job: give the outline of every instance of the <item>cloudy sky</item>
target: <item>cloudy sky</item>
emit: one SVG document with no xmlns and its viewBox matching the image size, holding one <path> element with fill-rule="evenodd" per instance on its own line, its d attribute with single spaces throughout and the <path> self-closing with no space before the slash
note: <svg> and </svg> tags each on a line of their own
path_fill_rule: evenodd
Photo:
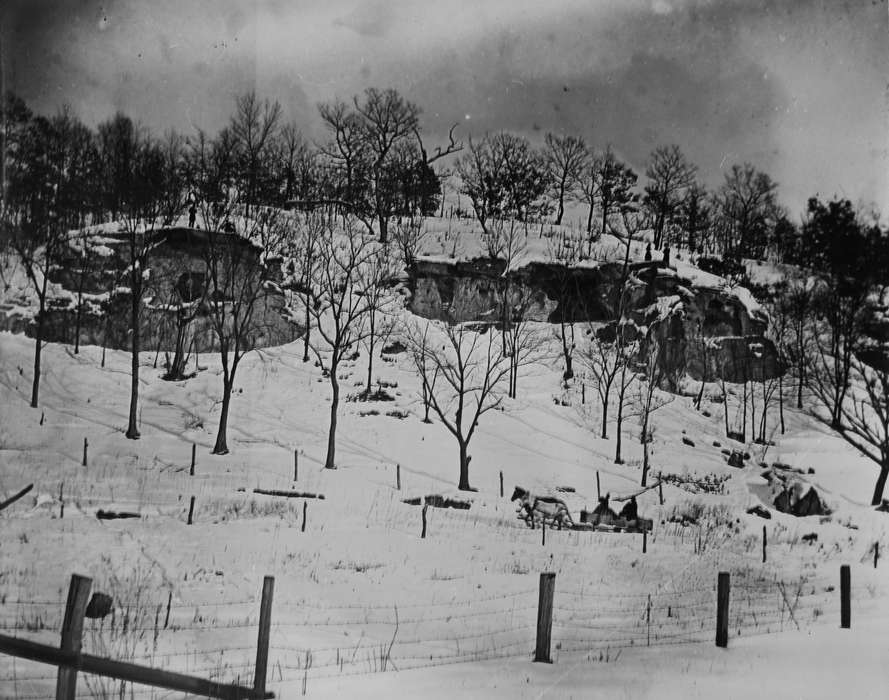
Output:
<svg viewBox="0 0 889 700">
<path fill-rule="evenodd" d="M 121 109 L 158 132 L 170 127 L 188 132 L 196 126 L 214 130 L 226 122 L 236 95 L 251 90 L 276 99 L 311 138 L 323 138 L 315 105 L 336 96 L 347 98 L 369 86 L 395 87 L 423 108 L 423 126 L 431 142 L 458 121 L 463 135 L 507 128 L 541 141 L 546 131 L 582 134 L 595 146 L 610 144 L 640 171 L 654 146 L 676 142 L 698 166 L 707 184 L 716 185 L 731 163 L 750 161 L 780 182 L 782 200 L 798 215 L 810 194 L 874 201 L 889 215 L 889 13 L 885 0 L 123 0 L 3 0 L 0 34 L 4 81 L 38 111 L 51 112 L 66 102 L 91 125 Z"/>
</svg>

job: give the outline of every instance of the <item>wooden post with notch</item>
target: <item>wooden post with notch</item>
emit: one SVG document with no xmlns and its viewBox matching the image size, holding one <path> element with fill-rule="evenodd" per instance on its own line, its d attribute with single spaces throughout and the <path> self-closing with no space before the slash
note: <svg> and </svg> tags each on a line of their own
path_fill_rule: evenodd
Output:
<svg viewBox="0 0 889 700">
<path fill-rule="evenodd" d="M 717 596 L 716 647 L 727 648 L 728 638 L 729 604 L 730 580 L 730 574 L 727 572 L 718 572 L 718 579 Z"/>
<path fill-rule="evenodd" d="M 81 652 L 84 617 L 89 600 L 92 579 L 74 574 L 71 578 L 61 635 L 61 651 L 78 654 Z M 74 700 L 76 696 L 76 689 L 78 670 L 74 667 L 59 666 L 57 678 L 56 700 Z"/>
<path fill-rule="evenodd" d="M 851 609 L 850 600 L 851 578 L 849 565 L 842 565 L 840 569 L 840 583 L 841 605 L 841 628 L 846 629 L 851 629 Z"/>
<path fill-rule="evenodd" d="M 536 639 L 536 648 L 534 662 L 552 663 L 550 654 L 552 623 L 552 611 L 554 595 L 555 573 L 540 573 L 540 583 Z"/>
<path fill-rule="evenodd" d="M 254 678 L 254 689 L 258 697 L 262 697 L 265 693 L 266 685 L 272 604 L 274 588 L 274 576 L 265 576 L 263 582 L 257 648 L 256 664 Z"/>
</svg>

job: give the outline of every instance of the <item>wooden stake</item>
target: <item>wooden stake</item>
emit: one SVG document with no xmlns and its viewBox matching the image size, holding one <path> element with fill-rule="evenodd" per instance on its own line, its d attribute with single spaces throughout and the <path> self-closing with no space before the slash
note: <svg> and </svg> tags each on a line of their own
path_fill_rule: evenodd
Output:
<svg viewBox="0 0 889 700">
<path fill-rule="evenodd" d="M 764 525 L 762 529 L 762 562 L 766 564 L 767 558 L 767 535 L 766 526 Z"/>
<path fill-rule="evenodd" d="M 397 490 L 401 490 L 400 464 L 396 464 L 396 486 Z"/>
<path fill-rule="evenodd" d="M 849 565 L 842 565 L 840 569 L 841 616 L 841 628 L 846 629 L 851 628 L 850 581 L 850 569 Z"/>
<path fill-rule="evenodd" d="M 643 538 L 642 542 L 643 542 L 642 550 L 643 554 L 647 553 L 647 531 L 643 529 Z"/>
<path fill-rule="evenodd" d="M 427 514 L 428 504 L 424 504 L 421 512 L 422 518 L 422 527 L 421 538 L 425 540 L 427 528 Z"/>
<path fill-rule="evenodd" d="M 44 423 L 45 419 L 45 412 L 42 411 L 41 416 L 40 423 L 39 423 L 41 427 Z"/>
<path fill-rule="evenodd" d="M 539 662 L 552 663 L 550 655 L 550 648 L 552 625 L 552 612 L 554 593 L 555 573 L 540 573 L 540 585 L 536 637 L 536 647 L 534 661 Z"/>
<path fill-rule="evenodd" d="M 254 689 L 259 697 L 265 695 L 269 645 L 272 601 L 274 589 L 274 577 L 265 575 L 263 583 L 257 646 L 257 652 L 254 679 Z"/>
<path fill-rule="evenodd" d="M 172 591 L 168 591 L 168 600 L 166 608 L 166 612 L 164 624 L 164 629 L 168 628 L 170 616 L 171 608 L 172 595 Z"/>
<path fill-rule="evenodd" d="M 194 476 L 195 472 L 196 452 L 196 445 L 194 442 L 192 445 L 191 455 L 190 476 Z"/>
<path fill-rule="evenodd" d="M 582 404 L 585 404 L 585 383 L 582 383 Z"/>
<path fill-rule="evenodd" d="M 294 450 L 294 474 L 293 481 L 296 482 L 298 481 L 298 448 Z"/>
<path fill-rule="evenodd" d="M 303 517 L 301 529 L 301 532 L 305 532 L 307 519 L 307 501 L 304 501 L 303 506 Z"/>
<path fill-rule="evenodd" d="M 650 646 L 650 633 L 651 611 L 651 595 L 648 593 L 646 614 L 647 634 L 647 646 Z"/>
<path fill-rule="evenodd" d="M 61 636 L 61 651 L 77 654 L 81 652 L 84 615 L 88 604 L 92 581 L 88 578 L 74 574 L 71 578 Z M 56 700 L 74 700 L 76 696 L 77 668 L 59 666 L 57 677 Z"/>
<path fill-rule="evenodd" d="M 542 541 L 542 546 L 545 546 L 546 542 L 546 524 L 545 519 L 542 519 L 541 523 Z"/>
<path fill-rule="evenodd" d="M 193 520 L 193 516 L 195 501 L 195 497 L 191 495 L 190 502 L 187 524 L 192 526 Z"/>
<path fill-rule="evenodd" d="M 665 505 L 664 504 L 664 501 L 662 485 L 662 481 L 659 481 L 658 485 L 659 497 L 659 501 L 661 506 Z"/>
<path fill-rule="evenodd" d="M 499 473 L 500 487 L 500 497 L 503 498 L 504 496 L 504 482 L 503 473 L 502 469 Z"/>
<path fill-rule="evenodd" d="M 716 646 L 723 648 L 727 647 L 728 637 L 728 623 L 729 617 L 728 612 L 729 606 L 730 574 L 727 572 L 719 572 L 718 575 L 716 637 Z"/>
<path fill-rule="evenodd" d="M 877 541 L 874 545 L 874 568 L 878 568 L 877 567 L 879 556 L 879 542 Z"/>
<path fill-rule="evenodd" d="M 601 499 L 601 494 L 600 479 L 598 469 L 596 472 L 597 498 Z"/>
<path fill-rule="evenodd" d="M 85 436 L 83 446 L 83 453 L 82 466 L 86 467 L 88 464 L 88 441 Z"/>
<path fill-rule="evenodd" d="M 64 485 L 62 481 L 60 484 L 59 490 L 60 512 L 60 519 L 64 519 L 64 509 L 63 490 Z"/>
</svg>

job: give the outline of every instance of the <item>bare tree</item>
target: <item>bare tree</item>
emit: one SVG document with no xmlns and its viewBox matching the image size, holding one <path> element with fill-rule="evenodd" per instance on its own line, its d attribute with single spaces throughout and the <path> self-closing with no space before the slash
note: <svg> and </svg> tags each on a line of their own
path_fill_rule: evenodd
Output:
<svg viewBox="0 0 889 700">
<path fill-rule="evenodd" d="M 408 328 L 407 335 L 411 346 L 413 358 L 430 404 L 436 414 L 458 443 L 459 453 L 459 476 L 458 489 L 468 491 L 475 490 L 469 484 L 469 461 L 468 447 L 482 415 L 500 405 L 503 399 L 502 384 L 509 376 L 511 364 L 497 341 L 497 335 L 490 329 L 480 332 L 471 330 L 464 324 L 443 324 L 427 321 Z"/>
<path fill-rule="evenodd" d="M 653 334 L 645 355 L 644 380 L 639 386 L 638 393 L 635 400 L 635 409 L 639 417 L 640 429 L 640 442 L 643 447 L 643 464 L 642 473 L 640 485 L 644 488 L 647 484 L 647 477 L 650 465 L 650 451 L 649 446 L 654 437 L 653 415 L 656 411 L 673 401 L 674 396 L 670 394 L 658 393 L 657 388 L 663 375 L 664 360 L 661 356 L 661 349 Z"/>
<path fill-rule="evenodd" d="M 588 150 L 583 138 L 569 135 L 559 136 L 548 132 L 545 137 L 544 157 L 549 185 L 558 204 L 555 225 L 561 225 L 564 214 L 564 204 L 566 199 L 571 199 L 589 155 Z"/>
<path fill-rule="evenodd" d="M 227 429 L 230 403 L 237 370 L 243 357 L 257 346 L 258 340 L 267 333 L 266 316 L 262 311 L 274 292 L 273 277 L 269 259 L 279 255 L 286 228 L 280 210 L 254 208 L 255 217 L 243 219 L 243 235 L 223 231 L 217 226 L 206 226 L 206 242 L 203 250 L 207 273 L 205 306 L 218 344 L 223 373 L 223 393 L 219 424 L 213 454 L 228 454 Z"/>
<path fill-rule="evenodd" d="M 462 185 L 462 192 L 470 198 L 477 218 L 485 234 L 489 233 L 488 222 L 492 219 L 517 219 L 522 222 L 546 210 L 546 204 L 543 200 L 547 182 L 544 162 L 526 138 L 503 132 L 487 136 L 476 142 L 469 140 L 469 151 L 457 162 L 457 169 Z"/>
<path fill-rule="evenodd" d="M 505 317 L 508 322 L 503 337 L 504 349 L 510 362 L 508 382 L 508 398 L 516 398 L 519 369 L 532 363 L 541 357 L 542 333 L 529 322 L 529 311 L 535 300 L 535 295 L 532 289 L 521 286 L 509 292 Z"/>
<path fill-rule="evenodd" d="M 610 145 L 605 151 L 595 154 L 590 160 L 582 181 L 581 186 L 585 201 L 589 204 L 590 208 L 587 224 L 588 240 L 587 258 L 591 255 L 593 241 L 604 234 L 607 229 L 609 218 L 612 214 L 637 201 L 639 196 L 634 190 L 638 177 L 632 169 L 617 158 Z M 592 225 L 593 203 L 597 203 L 601 213 L 601 224 L 598 233 L 594 234 Z"/>
<path fill-rule="evenodd" d="M 658 248 L 669 243 L 665 236 L 668 226 L 673 223 L 687 191 L 693 185 L 697 167 L 688 162 L 678 145 L 656 147 L 650 156 L 645 172 L 648 182 L 645 187 L 644 203 L 653 218 L 654 246 Z"/>
<path fill-rule="evenodd" d="M 547 258 L 554 270 L 556 282 L 557 306 L 556 310 L 559 327 L 556 334 L 560 344 L 565 366 L 562 378 L 566 382 L 574 377 L 573 358 L 576 347 L 574 329 L 574 310 L 572 302 L 579 294 L 577 277 L 572 268 L 578 257 L 578 246 L 574 239 L 568 238 L 563 232 L 550 236 L 547 241 Z"/>
<path fill-rule="evenodd" d="M 725 181 L 715 194 L 716 212 L 722 233 L 722 249 L 726 256 L 763 258 L 768 242 L 767 237 L 778 213 L 777 200 L 777 184 L 765 173 L 759 171 L 749 163 L 734 165 L 725 176 Z"/>
<path fill-rule="evenodd" d="M 276 101 L 260 100 L 254 91 L 237 97 L 235 112 L 231 119 L 229 127 L 239 167 L 238 176 L 243 179 L 243 200 L 245 204 L 245 214 L 249 219 L 251 206 L 267 199 L 272 182 L 271 174 L 274 161 L 274 146 L 281 114 L 280 104 Z"/>
<path fill-rule="evenodd" d="M 861 356 L 867 358 L 868 362 L 856 356 L 853 360 L 853 369 L 854 386 L 844 400 L 840 433 L 843 438 L 871 460 L 877 464 L 879 471 L 871 501 L 871 505 L 879 505 L 882 500 L 889 472 L 889 367 L 886 363 L 886 348 L 872 352 L 862 352 Z"/>
<path fill-rule="evenodd" d="M 291 285 L 300 296 L 304 315 L 303 348 L 303 362 L 308 362 L 311 343 L 311 308 L 314 298 L 313 285 L 316 279 L 320 242 L 327 229 L 331 225 L 330 218 L 319 211 L 313 211 L 304 215 L 297 225 L 292 228 L 289 240 L 289 272 L 292 278 Z"/>
<path fill-rule="evenodd" d="M 393 231 L 393 241 L 400 254 L 405 269 L 409 269 L 414 263 L 428 234 L 421 218 L 407 217 L 396 221 Z"/>
<path fill-rule="evenodd" d="M 89 145 L 88 132 L 66 109 L 51 119 L 37 117 L 26 123 L 18 136 L 16 151 L 8 159 L 2 211 L 3 237 L 16 253 L 38 302 L 38 308 L 35 320 L 35 346 L 31 402 L 32 407 L 38 406 L 47 305 L 50 292 L 49 277 L 68 243 L 68 229 L 81 221 L 83 204 L 78 190 L 79 178 L 83 176 L 84 151 Z"/>
<path fill-rule="evenodd" d="M 125 174 L 126 180 L 121 187 L 119 204 L 122 214 L 121 222 L 127 241 L 128 263 L 125 276 L 128 283 L 130 298 L 131 366 L 131 391 L 128 424 L 126 435 L 127 439 L 140 439 L 138 424 L 139 356 L 141 349 L 141 331 L 143 299 L 150 255 L 155 243 L 156 230 L 162 219 L 165 197 L 166 182 L 163 150 L 149 135 L 134 127 L 131 132 L 132 144 L 123 146 L 132 152 L 131 170 Z"/>
<path fill-rule="evenodd" d="M 332 391 L 327 453 L 324 468 L 335 469 L 336 434 L 340 389 L 338 372 L 342 361 L 367 336 L 368 328 L 365 322 L 370 305 L 365 294 L 368 269 L 377 247 L 373 240 L 356 231 L 353 219 L 347 218 L 344 231 L 337 231 L 330 221 L 326 222 L 318 239 L 317 265 L 314 270 L 314 278 L 311 286 L 313 297 L 309 310 L 316 331 L 311 346 L 323 371 L 329 378 Z M 328 353 L 327 366 L 321 352 Z"/>
<path fill-rule="evenodd" d="M 393 281 L 395 277 L 395 268 L 388 248 L 383 245 L 374 250 L 368 261 L 363 279 L 363 288 L 361 292 L 366 300 L 366 330 L 364 341 L 368 354 L 368 364 L 365 393 L 365 398 L 370 399 L 372 395 L 374 352 L 378 339 L 382 344 L 393 331 L 395 324 L 395 312 L 397 308 L 397 296 L 393 289 Z"/>
</svg>

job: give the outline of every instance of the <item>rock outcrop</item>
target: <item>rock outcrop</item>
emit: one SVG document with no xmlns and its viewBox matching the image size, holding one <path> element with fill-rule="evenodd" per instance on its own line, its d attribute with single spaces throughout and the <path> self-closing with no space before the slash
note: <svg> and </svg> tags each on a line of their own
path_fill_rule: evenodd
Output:
<svg viewBox="0 0 889 700">
<path fill-rule="evenodd" d="M 410 306 L 413 313 L 427 318 L 496 323 L 500 310 L 500 300 L 505 292 L 513 307 L 521 302 L 528 320 L 547 322 L 614 322 L 623 301 L 625 317 L 643 331 L 642 345 L 657 340 L 666 387 L 675 389 L 683 375 L 710 381 L 722 378 L 730 382 L 776 378 L 783 370 L 774 344 L 764 336 L 768 320 L 763 310 L 747 295 L 730 289 L 701 285 L 659 262 L 631 264 L 629 280 L 622 290 L 623 266 L 620 261 L 573 267 L 552 263 L 533 262 L 504 275 L 505 262 L 484 257 L 468 261 L 418 260 L 409 270 L 412 292 Z"/>
</svg>

